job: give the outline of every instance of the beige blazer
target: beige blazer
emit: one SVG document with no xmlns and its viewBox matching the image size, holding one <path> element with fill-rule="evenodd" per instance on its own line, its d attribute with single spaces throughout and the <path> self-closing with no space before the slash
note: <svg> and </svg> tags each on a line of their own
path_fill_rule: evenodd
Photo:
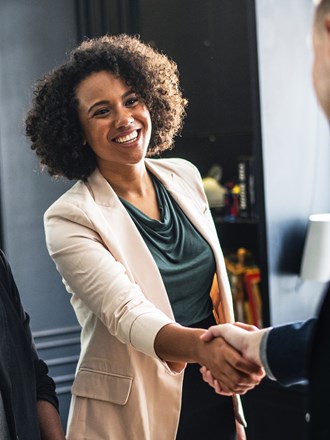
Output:
<svg viewBox="0 0 330 440">
<path fill-rule="evenodd" d="M 154 349 L 155 336 L 162 327 L 175 320 L 161 276 L 152 256 L 130 217 L 111 187 L 97 169 L 89 178 L 87 183 L 79 181 L 53 204 L 44 215 L 47 247 L 61 275 L 68 292 L 72 294 L 71 301 L 82 329 L 81 340 L 81 353 L 73 386 L 67 433 L 68 440 L 175 440 L 179 417 L 184 364 L 168 364 L 159 359 Z M 226 321 L 233 321 L 232 299 L 223 257 L 198 171 L 192 164 L 181 159 L 147 159 L 146 166 L 165 186 L 193 224 L 209 243 L 215 255 L 222 313 Z M 235 406 L 239 405 L 239 398 L 234 397 Z"/>
</svg>

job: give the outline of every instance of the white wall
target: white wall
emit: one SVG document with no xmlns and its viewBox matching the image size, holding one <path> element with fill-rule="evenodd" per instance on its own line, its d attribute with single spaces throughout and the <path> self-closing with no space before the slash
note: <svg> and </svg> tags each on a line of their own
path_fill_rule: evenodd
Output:
<svg viewBox="0 0 330 440">
<path fill-rule="evenodd" d="M 277 324 L 293 320 L 304 319 L 315 314 L 324 288 L 323 284 L 300 281 L 296 266 L 300 261 L 308 216 L 312 213 L 330 211 L 330 152 L 328 124 L 319 108 L 314 95 L 311 74 L 312 59 L 311 34 L 311 27 L 313 15 L 313 0 L 256 0 L 257 28 L 263 151 L 269 268 L 270 274 L 270 303 L 272 324 Z"/>
</svg>

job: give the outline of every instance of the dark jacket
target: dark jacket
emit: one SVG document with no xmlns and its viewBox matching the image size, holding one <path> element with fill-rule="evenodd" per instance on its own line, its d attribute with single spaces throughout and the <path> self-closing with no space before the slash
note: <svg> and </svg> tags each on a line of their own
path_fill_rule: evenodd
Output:
<svg viewBox="0 0 330 440">
<path fill-rule="evenodd" d="M 315 319 L 310 319 L 304 322 L 295 322 L 288 324 L 277 326 L 270 331 L 267 342 L 267 358 L 268 364 L 273 374 L 277 381 L 284 385 L 289 385 L 303 381 L 308 378 L 308 373 L 310 357 L 310 349 L 317 320 Z"/>
<path fill-rule="evenodd" d="M 308 388 L 310 419 L 309 428 L 309 439 L 314 440 L 330 440 L 329 410 L 330 388 L 330 290 L 329 287 L 321 304 L 317 320 L 313 319 L 300 323 L 294 323 L 276 327 L 269 333 L 267 344 L 267 360 L 270 368 L 276 379 L 283 384 L 288 385 L 307 379 L 309 383 Z"/>
<path fill-rule="evenodd" d="M 53 380 L 47 375 L 48 369 L 45 363 L 39 359 L 33 343 L 29 322 L 29 316 L 24 312 L 16 285 L 8 261 L 0 249 L 0 387 L 11 438 L 23 440 L 40 440 L 36 406 L 37 400 L 47 400 L 58 409 L 58 402 L 55 392 L 55 385 Z"/>
<path fill-rule="evenodd" d="M 330 405 L 329 401 L 330 397 L 330 287 L 325 296 L 325 298 L 321 306 L 314 337 L 312 343 L 312 347 L 310 361 L 310 393 L 310 411 L 311 415 L 310 428 L 310 440 L 326 440 L 330 439 L 330 432 L 329 411 Z"/>
</svg>

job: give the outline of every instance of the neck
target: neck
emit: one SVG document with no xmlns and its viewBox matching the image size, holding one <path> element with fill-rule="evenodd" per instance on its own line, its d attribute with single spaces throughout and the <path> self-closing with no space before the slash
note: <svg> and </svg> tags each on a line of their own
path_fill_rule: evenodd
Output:
<svg viewBox="0 0 330 440">
<path fill-rule="evenodd" d="M 136 165 L 126 165 L 123 167 L 117 167 L 114 169 L 108 169 L 100 168 L 100 172 L 109 183 L 117 195 L 125 199 L 129 199 L 132 197 L 144 197 L 152 185 L 152 181 L 144 163 Z"/>
</svg>

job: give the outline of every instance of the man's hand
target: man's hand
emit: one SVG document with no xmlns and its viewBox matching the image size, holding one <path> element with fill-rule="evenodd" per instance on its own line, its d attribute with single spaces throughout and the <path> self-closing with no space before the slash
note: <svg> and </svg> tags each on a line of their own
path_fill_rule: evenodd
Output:
<svg viewBox="0 0 330 440">
<path fill-rule="evenodd" d="M 241 353 L 245 359 L 249 360 L 255 364 L 262 367 L 262 364 L 259 353 L 261 340 L 265 333 L 269 331 L 269 328 L 260 330 L 257 327 L 242 323 L 237 323 L 233 324 L 223 324 L 210 327 L 207 332 L 202 335 L 201 339 L 205 341 L 210 341 L 216 337 L 223 337 L 230 345 Z"/>
</svg>

